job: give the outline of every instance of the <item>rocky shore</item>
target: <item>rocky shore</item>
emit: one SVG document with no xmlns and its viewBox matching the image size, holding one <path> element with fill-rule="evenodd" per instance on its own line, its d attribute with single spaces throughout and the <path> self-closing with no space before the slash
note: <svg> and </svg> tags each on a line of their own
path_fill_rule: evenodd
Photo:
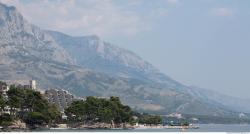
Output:
<svg viewBox="0 0 250 134">
<path fill-rule="evenodd" d="M 81 124 L 77 123 L 79 124 L 72 124 L 68 125 L 66 124 L 62 124 L 58 125 L 58 128 L 70 128 L 85 129 L 131 129 L 135 128 L 135 126 L 127 123 L 125 124 L 126 123 L 121 124 L 117 124 L 101 123 L 85 123 L 87 124 L 79 123 Z"/>
<path fill-rule="evenodd" d="M 12 125 L 5 128 L 1 128 L 0 131 L 5 132 L 9 132 L 13 131 L 20 132 L 26 132 L 35 130 L 37 131 L 45 129 L 197 129 L 200 127 L 192 125 L 186 126 L 174 126 L 152 125 L 139 124 L 135 125 L 125 124 L 116 124 L 116 125 L 105 123 L 101 123 L 83 124 L 61 124 L 56 124 L 55 127 L 49 127 L 48 125 L 44 126 L 38 126 L 35 128 L 31 128 L 26 125 L 26 124 L 18 120 L 19 121 L 15 121 Z"/>
</svg>

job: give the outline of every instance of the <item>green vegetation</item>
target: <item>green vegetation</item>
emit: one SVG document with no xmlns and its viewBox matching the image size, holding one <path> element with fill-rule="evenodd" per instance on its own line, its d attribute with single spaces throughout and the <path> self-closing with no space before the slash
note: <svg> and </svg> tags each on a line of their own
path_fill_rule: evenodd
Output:
<svg viewBox="0 0 250 134">
<path fill-rule="evenodd" d="M 69 120 L 75 122 L 96 123 L 96 122 L 111 123 L 119 124 L 124 123 L 129 123 L 133 125 L 134 121 L 131 108 L 128 106 L 123 105 L 118 97 L 110 97 L 110 99 L 99 98 L 93 97 L 88 97 L 87 96 L 86 101 L 74 101 L 65 111 L 66 115 L 67 115 Z"/>
<path fill-rule="evenodd" d="M 139 114 L 137 113 L 139 123 L 141 124 L 145 124 L 154 125 L 162 124 L 162 118 L 160 116 L 156 115 L 150 115 L 145 113 L 141 114 Z"/>
<path fill-rule="evenodd" d="M 35 127 L 41 125 L 50 125 L 55 124 L 56 120 L 60 118 L 60 113 L 58 109 L 53 105 L 49 104 L 45 98 L 39 92 L 29 89 L 24 89 L 13 86 L 10 86 L 10 90 L 8 92 L 7 90 L 8 99 L 9 100 L 5 101 L 2 96 L 0 96 L 0 103 L 1 111 L 6 107 L 4 106 L 9 106 L 10 108 L 10 115 L 8 115 L 12 118 L 6 118 L 9 116 L 5 115 L 1 115 L 0 118 L 5 120 L 9 122 L 20 119 L 21 120 L 31 127 Z"/>
<path fill-rule="evenodd" d="M 3 112 L 5 105 L 6 107 L 6 101 L 4 97 L 2 97 L 4 96 L 0 94 L 0 114 L 2 114 L 2 110 Z"/>
<path fill-rule="evenodd" d="M 32 126 L 39 125 L 44 125 L 49 122 L 47 121 L 49 120 L 47 116 L 39 112 L 29 112 L 24 119 L 26 123 Z"/>
<path fill-rule="evenodd" d="M 2 114 L 0 117 L 0 126 L 8 126 L 12 124 L 13 120 L 13 118 L 8 114 Z"/>
<path fill-rule="evenodd" d="M 0 95 L 0 109 L 1 107 L 0 116 L 0 126 L 5 126 L 7 127 L 13 124 L 13 122 L 18 120 L 24 122 L 28 127 L 33 128 L 41 127 L 46 125 L 51 126 L 56 126 L 57 123 L 61 123 L 65 121 L 70 124 L 83 124 L 106 123 L 111 125 L 119 126 L 127 124 L 133 125 L 137 122 L 145 124 L 155 125 L 163 123 L 161 117 L 147 114 L 140 114 L 132 111 L 130 107 L 126 105 L 123 105 L 118 97 L 103 98 L 91 97 L 87 97 L 85 101 L 81 100 L 73 101 L 69 107 L 65 109 L 65 113 L 67 116 L 67 120 L 62 120 L 60 112 L 56 106 L 48 103 L 48 102 L 40 92 L 29 89 L 20 88 L 13 85 L 12 84 L 7 92 L 8 99 L 1 94 Z M 4 110 L 6 110 L 5 108 L 10 108 L 10 114 L 3 113 Z M 5 84 L 7 83 L 0 82 L 0 84 Z"/>
<path fill-rule="evenodd" d="M 186 122 L 182 122 L 181 125 L 182 126 L 189 126 L 189 122 L 185 121 Z"/>
</svg>

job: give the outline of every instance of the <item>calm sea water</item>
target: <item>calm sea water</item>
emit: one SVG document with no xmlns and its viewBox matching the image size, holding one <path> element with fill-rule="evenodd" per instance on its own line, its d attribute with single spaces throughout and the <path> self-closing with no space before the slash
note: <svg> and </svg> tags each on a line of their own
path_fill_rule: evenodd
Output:
<svg viewBox="0 0 250 134">
<path fill-rule="evenodd" d="M 136 129 L 120 130 L 116 130 L 98 129 L 75 129 L 53 130 L 43 130 L 41 131 L 54 132 L 250 132 L 250 125 L 233 125 L 215 124 L 201 124 L 197 125 L 195 125 L 200 127 L 197 129 Z"/>
</svg>

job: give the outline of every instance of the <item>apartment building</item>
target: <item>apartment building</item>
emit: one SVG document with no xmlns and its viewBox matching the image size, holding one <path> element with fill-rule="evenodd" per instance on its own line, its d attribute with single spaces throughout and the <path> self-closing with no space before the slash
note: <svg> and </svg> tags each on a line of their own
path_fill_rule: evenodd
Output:
<svg viewBox="0 0 250 134">
<path fill-rule="evenodd" d="M 73 95 L 67 91 L 63 89 L 50 89 L 45 91 L 45 96 L 47 99 L 49 103 L 53 103 L 54 104 L 58 107 L 61 112 L 64 112 L 64 109 L 68 107 L 72 102 L 73 101 L 76 99 L 74 95 Z"/>
</svg>

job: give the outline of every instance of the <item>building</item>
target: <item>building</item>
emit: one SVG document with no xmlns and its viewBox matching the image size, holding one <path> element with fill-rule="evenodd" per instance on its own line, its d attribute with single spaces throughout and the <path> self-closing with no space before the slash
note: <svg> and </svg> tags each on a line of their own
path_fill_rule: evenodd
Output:
<svg viewBox="0 0 250 134">
<path fill-rule="evenodd" d="M 6 100 L 8 98 L 7 93 L 8 89 L 9 91 L 9 85 L 8 87 L 7 83 L 0 81 L 0 94 L 3 95 L 3 96 Z M 10 107 L 9 106 L 5 106 L 3 110 L 2 112 L 1 110 L 1 114 L 10 114 Z"/>
<path fill-rule="evenodd" d="M 7 85 L 12 85 L 21 89 L 28 89 L 37 90 L 37 85 L 35 80 L 6 80 Z"/>
<path fill-rule="evenodd" d="M 32 90 L 36 90 L 37 89 L 36 86 L 36 81 L 34 80 L 30 80 L 30 81 L 29 85 Z"/>
<path fill-rule="evenodd" d="M 9 86 L 4 82 L 1 82 L 0 80 L 0 94 L 1 94 L 5 97 L 7 98 L 7 91 L 9 90 Z"/>
<path fill-rule="evenodd" d="M 61 89 L 50 89 L 45 91 L 45 95 L 49 103 L 55 104 L 59 109 L 62 112 L 64 112 L 65 107 L 66 108 L 75 100 L 75 96 L 68 92 L 68 91 Z"/>
</svg>

